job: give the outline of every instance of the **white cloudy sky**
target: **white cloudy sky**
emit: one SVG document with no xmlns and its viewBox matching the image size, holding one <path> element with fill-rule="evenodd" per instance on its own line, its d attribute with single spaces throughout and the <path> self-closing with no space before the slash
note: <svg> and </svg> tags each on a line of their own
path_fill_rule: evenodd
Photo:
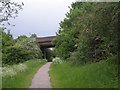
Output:
<svg viewBox="0 0 120 90">
<path fill-rule="evenodd" d="M 11 27 L 11 25 L 9 28 L 14 37 L 15 38 L 21 35 L 24 35 L 31 36 L 29 35 L 34 33 L 37 34 L 38 37 L 51 36 L 56 35 L 55 32 L 57 32 L 59 29 L 59 25 L 60 21 L 61 21 L 65 18 L 65 14 L 69 11 L 68 5 L 69 6 L 73 3 L 71 2 L 75 2 L 75 0 L 13 0 L 16 1 L 21 1 L 19 2 L 23 1 L 25 5 L 24 6 L 22 11 L 19 11 L 18 17 L 15 19 L 10 19 L 11 24 L 15 24 L 15 27 Z"/>
</svg>

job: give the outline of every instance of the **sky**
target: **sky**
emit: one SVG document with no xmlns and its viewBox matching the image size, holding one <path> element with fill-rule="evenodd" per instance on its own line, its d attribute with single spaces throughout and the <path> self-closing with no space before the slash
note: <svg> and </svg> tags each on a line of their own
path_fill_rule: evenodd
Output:
<svg viewBox="0 0 120 90">
<path fill-rule="evenodd" d="M 9 27 L 7 28 L 11 30 L 11 34 L 12 34 L 14 38 L 16 38 L 21 35 L 23 35 L 30 36 L 30 35 L 35 33 L 39 37 L 53 36 L 57 34 L 56 33 L 59 29 L 59 24 L 63 19 L 64 21 L 65 15 L 69 10 L 68 6 L 71 6 L 72 2 L 75 2 L 75 0 L 13 0 L 15 1 L 20 2 L 24 1 L 22 2 L 24 3 L 23 10 L 20 10 L 18 15 L 19 16 L 14 19 L 9 19 L 10 23 L 15 25 L 15 27 L 11 26 L 7 26 Z"/>
</svg>

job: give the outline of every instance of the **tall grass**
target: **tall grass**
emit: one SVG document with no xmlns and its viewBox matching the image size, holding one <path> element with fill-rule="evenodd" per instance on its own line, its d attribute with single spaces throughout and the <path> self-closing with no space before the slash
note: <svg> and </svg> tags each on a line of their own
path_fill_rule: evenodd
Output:
<svg viewBox="0 0 120 90">
<path fill-rule="evenodd" d="M 34 75 L 38 70 L 40 67 L 46 63 L 46 61 L 37 59 L 38 60 L 30 60 L 23 63 L 21 63 L 17 65 L 13 65 L 7 66 L 2 68 L 2 88 L 27 88 L 31 85 L 32 79 Z"/>
<path fill-rule="evenodd" d="M 50 80 L 52 84 L 52 87 L 55 88 L 117 88 L 118 86 L 118 69 L 117 65 L 107 64 L 106 62 L 102 61 L 101 62 L 89 64 L 87 64 L 83 66 L 72 66 L 70 62 L 65 62 L 61 64 L 58 64 L 52 63 L 50 69 L 49 73 L 51 78 Z"/>
</svg>

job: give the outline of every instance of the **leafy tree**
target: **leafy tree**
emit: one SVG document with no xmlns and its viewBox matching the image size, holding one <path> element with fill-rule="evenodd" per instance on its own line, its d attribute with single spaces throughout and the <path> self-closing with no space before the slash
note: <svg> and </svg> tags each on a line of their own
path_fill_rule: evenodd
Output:
<svg viewBox="0 0 120 90">
<path fill-rule="evenodd" d="M 38 37 L 37 36 L 36 34 L 32 34 L 32 35 L 29 37 L 34 39 Z"/>
<path fill-rule="evenodd" d="M 14 41 L 12 35 L 11 33 L 10 35 L 10 30 L 8 30 L 8 33 L 4 32 L 2 28 L 1 30 L 2 34 L 2 46 L 3 52 L 5 47 L 6 49 L 6 47 L 14 45 Z"/>
<path fill-rule="evenodd" d="M 15 46 L 17 46 L 21 48 L 21 47 L 25 49 L 26 50 L 28 50 L 32 52 L 34 56 L 34 58 L 42 58 L 42 53 L 39 46 L 38 47 L 38 43 L 34 40 L 30 38 L 22 36 L 20 37 L 18 37 L 18 39 L 16 43 L 15 42 Z"/>
<path fill-rule="evenodd" d="M 10 0 L 1 0 L 0 3 L 0 11 L 1 9 L 0 14 L 1 14 L 0 17 L 0 23 L 2 23 L 4 21 L 8 21 L 9 18 L 13 18 L 17 17 L 18 11 L 23 8 L 21 7 L 25 4 L 22 2 L 22 4 L 19 4 Z M 9 25 L 10 25 L 9 21 L 8 24 Z M 3 24 L 2 24 L 3 26 L 5 25 Z"/>
<path fill-rule="evenodd" d="M 20 37 L 19 35 L 17 39 L 15 39 L 15 42 L 20 41 L 24 39 L 29 38 L 25 35 L 21 35 Z"/>
<path fill-rule="evenodd" d="M 119 42 L 118 33 L 119 33 L 118 28 L 118 16 L 120 12 L 119 6 L 120 4 L 118 3 L 103 2 L 99 3 L 87 2 L 74 2 L 76 3 L 72 3 L 70 10 L 71 11 L 66 14 L 66 18 L 60 23 L 60 28 L 58 32 L 56 34 L 57 38 L 53 40 L 53 44 L 55 45 L 55 49 L 57 56 L 58 56 L 63 59 L 71 58 L 73 62 L 79 61 L 85 63 L 90 61 L 92 62 L 96 62 L 102 60 L 104 60 L 111 56 L 116 55 L 118 52 L 118 40 Z"/>
<path fill-rule="evenodd" d="M 7 34 L 4 32 L 3 33 L 5 34 L 3 35 L 6 41 L 4 45 L 3 43 L 4 48 L 3 49 L 2 58 L 2 62 L 3 64 L 7 64 L 11 65 L 12 64 L 24 62 L 24 61 L 36 58 L 42 58 L 42 53 L 36 41 L 24 35 L 20 36 L 16 39 L 14 40 L 11 35 L 9 31 Z M 9 43 L 7 42 L 12 40 L 11 39 L 15 42 L 11 44 L 12 43 Z"/>
<path fill-rule="evenodd" d="M 5 24 L 2 22 L 7 21 L 8 21 L 9 18 L 15 18 L 17 15 L 19 10 L 23 8 L 21 7 L 25 4 L 21 3 L 23 4 L 19 4 L 9 0 L 0 0 L 0 42 L 2 42 L 2 46 L 1 44 L 0 47 L 1 52 L 0 53 L 4 52 L 4 48 L 8 47 L 6 46 L 11 46 L 15 43 L 14 42 L 12 35 L 11 36 L 10 31 L 9 29 L 7 34 L 4 30 L 6 29 L 6 28 Z M 9 24 L 11 23 L 7 22 L 8 25 L 11 25 Z"/>
</svg>

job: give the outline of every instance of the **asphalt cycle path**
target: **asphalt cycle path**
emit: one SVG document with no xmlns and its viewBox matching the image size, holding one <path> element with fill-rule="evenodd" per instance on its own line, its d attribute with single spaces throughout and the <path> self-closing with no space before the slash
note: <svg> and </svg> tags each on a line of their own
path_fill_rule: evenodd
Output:
<svg viewBox="0 0 120 90">
<path fill-rule="evenodd" d="M 47 63 L 40 68 L 37 72 L 32 80 L 32 83 L 30 87 L 28 88 L 52 88 L 50 82 L 50 78 L 48 73 L 49 69 L 50 66 L 52 62 L 49 62 Z"/>
</svg>

